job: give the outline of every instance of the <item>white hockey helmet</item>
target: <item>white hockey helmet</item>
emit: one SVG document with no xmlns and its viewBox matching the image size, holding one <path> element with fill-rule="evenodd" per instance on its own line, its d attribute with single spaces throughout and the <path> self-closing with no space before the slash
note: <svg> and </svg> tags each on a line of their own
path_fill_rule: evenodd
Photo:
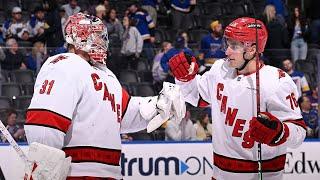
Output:
<svg viewBox="0 0 320 180">
<path fill-rule="evenodd" d="M 107 30 L 104 24 L 99 18 L 81 13 L 79 13 L 69 16 L 65 26 L 65 34 L 66 42 L 75 46 L 75 48 L 83 51 L 88 53 L 92 61 L 101 63 L 105 64 L 105 61 L 107 57 L 108 43 L 109 43 Z"/>
</svg>

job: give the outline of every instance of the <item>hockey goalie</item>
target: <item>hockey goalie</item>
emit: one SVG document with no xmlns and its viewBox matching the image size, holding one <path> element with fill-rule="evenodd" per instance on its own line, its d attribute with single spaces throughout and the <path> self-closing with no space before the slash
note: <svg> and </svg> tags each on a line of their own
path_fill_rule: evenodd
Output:
<svg viewBox="0 0 320 180">
<path fill-rule="evenodd" d="M 26 135 L 30 146 L 26 171 L 25 179 L 42 180 L 59 180 L 66 179 L 71 180 L 122 179 L 120 163 L 121 151 L 121 143 L 120 134 L 139 131 L 147 128 L 148 132 L 153 131 L 168 119 L 177 121 L 181 120 L 185 113 L 185 104 L 180 95 L 179 87 L 169 83 L 164 83 L 164 87 L 159 96 L 151 97 L 132 97 L 124 90 L 114 74 L 106 67 L 105 62 L 107 57 L 108 41 L 107 31 L 101 20 L 95 17 L 79 13 L 69 17 L 65 30 L 66 41 L 75 47 L 75 53 L 63 53 L 49 58 L 42 67 L 36 80 L 33 98 L 27 112 L 27 118 L 25 126 Z"/>
</svg>

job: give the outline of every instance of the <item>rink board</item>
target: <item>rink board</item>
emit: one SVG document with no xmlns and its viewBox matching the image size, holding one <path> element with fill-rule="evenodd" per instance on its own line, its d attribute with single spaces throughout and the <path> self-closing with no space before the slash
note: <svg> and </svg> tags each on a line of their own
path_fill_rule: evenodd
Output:
<svg viewBox="0 0 320 180">
<path fill-rule="evenodd" d="M 124 178 L 126 180 L 165 180 L 206 180 L 210 179 L 212 164 L 212 152 L 211 143 L 207 142 L 138 142 L 124 143 L 123 146 L 122 163 Z M 320 180 L 320 141 L 306 141 L 297 149 L 289 149 L 287 156 L 285 171 L 285 180 L 298 180 L 302 179 L 313 180 Z M 0 145 L 0 166 L 7 180 L 14 180 L 22 179 L 23 173 L 23 163 L 9 145 Z M 21 147 L 26 151 L 28 147 L 24 145 Z"/>
</svg>

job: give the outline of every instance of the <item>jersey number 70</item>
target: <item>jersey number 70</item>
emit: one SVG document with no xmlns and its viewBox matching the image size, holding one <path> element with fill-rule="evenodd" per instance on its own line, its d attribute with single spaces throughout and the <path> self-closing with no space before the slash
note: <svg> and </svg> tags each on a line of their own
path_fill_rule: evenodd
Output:
<svg viewBox="0 0 320 180">
<path fill-rule="evenodd" d="M 286 99 L 290 101 L 290 105 L 292 110 L 295 110 L 293 109 L 298 107 L 298 105 L 297 101 L 294 94 L 294 93 L 289 94 L 286 98 Z"/>
</svg>

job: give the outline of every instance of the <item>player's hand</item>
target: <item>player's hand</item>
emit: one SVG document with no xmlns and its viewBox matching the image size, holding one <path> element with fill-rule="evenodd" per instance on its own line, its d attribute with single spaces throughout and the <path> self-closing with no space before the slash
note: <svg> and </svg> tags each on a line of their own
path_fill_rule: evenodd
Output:
<svg viewBox="0 0 320 180">
<path fill-rule="evenodd" d="M 285 142 L 289 134 L 289 130 L 286 124 L 281 122 L 280 120 L 271 114 L 267 112 L 262 112 L 257 116 L 259 117 L 253 117 L 250 123 L 249 129 L 250 137 L 257 142 L 269 145 L 270 146 L 276 146 L 281 144 Z"/>
<path fill-rule="evenodd" d="M 179 86 L 168 82 L 163 82 L 163 88 L 157 97 L 151 97 L 151 99 L 140 104 L 140 109 L 139 107 L 140 114 L 145 120 L 149 121 L 147 127 L 147 131 L 148 133 L 153 131 L 159 127 L 165 122 L 169 120 L 174 123 L 179 124 L 185 116 L 186 110 L 186 105 Z"/>
<path fill-rule="evenodd" d="M 198 65 L 195 57 L 190 55 L 183 52 L 180 52 L 180 53 L 172 57 L 169 62 L 169 66 L 174 77 L 178 79 L 180 81 L 186 82 L 192 80 L 196 75 L 198 71 Z"/>
</svg>

